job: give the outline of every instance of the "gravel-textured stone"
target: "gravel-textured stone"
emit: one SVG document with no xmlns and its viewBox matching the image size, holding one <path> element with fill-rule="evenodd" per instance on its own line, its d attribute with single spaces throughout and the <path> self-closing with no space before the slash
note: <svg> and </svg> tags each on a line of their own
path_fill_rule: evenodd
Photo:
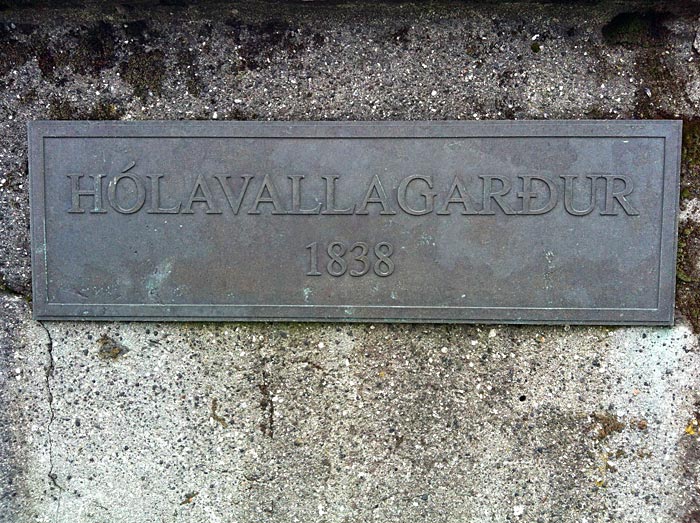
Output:
<svg viewBox="0 0 700 523">
<path fill-rule="evenodd" d="M 0 521 L 117 522 L 205 521 L 210 522 L 624 522 L 695 523 L 700 521 L 700 216 L 700 55 L 697 48 L 700 14 L 697 2 L 493 2 L 395 3 L 257 2 L 188 4 L 183 2 L 0 2 L 0 510 Z M 636 328 L 391 325 L 196 324 L 36 322 L 31 319 L 25 122 L 35 119 L 367 119 L 662 118 L 685 119 L 676 328 Z"/>
</svg>

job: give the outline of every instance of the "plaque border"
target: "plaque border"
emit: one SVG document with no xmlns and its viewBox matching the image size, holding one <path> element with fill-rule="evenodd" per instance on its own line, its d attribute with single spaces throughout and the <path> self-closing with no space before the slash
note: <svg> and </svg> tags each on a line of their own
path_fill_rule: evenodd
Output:
<svg viewBox="0 0 700 523">
<path fill-rule="evenodd" d="M 36 320 L 83 320 L 98 321 L 121 320 L 152 321 L 329 321 L 362 322 L 570 324 L 631 325 L 673 325 L 674 317 L 682 120 L 553 120 L 531 121 L 414 121 L 346 122 L 264 122 L 212 121 L 36 121 L 28 123 L 33 316 Z M 45 180 L 44 141 L 48 138 L 162 138 L 305 138 L 320 139 L 353 138 L 394 139 L 409 138 L 515 138 L 519 137 L 554 138 L 661 138 L 664 143 L 657 306 L 653 308 L 586 308 L 442 306 L 261 304 L 253 305 L 211 304 L 108 304 L 48 303 L 48 271 L 46 253 Z"/>
</svg>

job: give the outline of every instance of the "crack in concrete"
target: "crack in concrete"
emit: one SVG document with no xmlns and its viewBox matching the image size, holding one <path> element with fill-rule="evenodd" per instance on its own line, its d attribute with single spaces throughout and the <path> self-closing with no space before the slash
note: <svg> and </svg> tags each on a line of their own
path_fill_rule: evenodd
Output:
<svg viewBox="0 0 700 523">
<path fill-rule="evenodd" d="M 270 380 L 269 373 L 264 369 L 262 374 L 263 382 L 257 386 L 262 396 L 260 403 L 260 407 L 263 415 L 263 420 L 260 424 L 260 429 L 263 434 L 271 438 L 274 436 L 274 403 L 271 391 L 270 390 Z"/>
<path fill-rule="evenodd" d="M 48 476 L 52 484 L 62 493 L 65 489 L 57 482 L 57 476 L 54 472 L 53 447 L 52 427 L 55 417 L 55 412 L 53 406 L 53 394 L 51 380 L 53 376 L 55 365 L 53 353 L 53 339 L 49 330 L 43 322 L 39 321 L 38 323 L 43 329 L 47 336 L 47 341 L 48 363 L 46 367 L 45 382 L 47 391 L 49 411 L 49 420 L 47 426 L 47 432 L 49 455 L 49 469 Z M 57 509 L 57 515 L 59 514 L 61 498 L 59 494 Z"/>
</svg>

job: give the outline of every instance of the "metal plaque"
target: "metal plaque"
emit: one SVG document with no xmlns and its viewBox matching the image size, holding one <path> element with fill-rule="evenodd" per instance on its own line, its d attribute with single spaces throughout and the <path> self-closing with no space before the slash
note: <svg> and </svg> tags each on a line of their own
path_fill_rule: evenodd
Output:
<svg viewBox="0 0 700 523">
<path fill-rule="evenodd" d="M 34 122 L 29 125 L 34 316 L 39 319 L 185 320 L 270 320 L 642 324 L 669 324 L 673 322 L 681 121 L 393 122 L 172 122 Z"/>
</svg>

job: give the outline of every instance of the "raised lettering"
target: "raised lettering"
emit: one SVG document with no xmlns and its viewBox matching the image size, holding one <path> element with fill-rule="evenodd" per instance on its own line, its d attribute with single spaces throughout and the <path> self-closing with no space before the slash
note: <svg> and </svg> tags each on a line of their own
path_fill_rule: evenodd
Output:
<svg viewBox="0 0 700 523">
<path fill-rule="evenodd" d="M 89 176 L 93 179 L 93 189 L 89 190 L 84 190 L 80 188 L 80 180 L 84 176 L 80 174 L 70 174 L 66 176 L 71 180 L 71 208 L 67 211 L 70 213 L 82 213 L 86 212 L 80 207 L 80 196 L 93 197 L 93 207 L 90 213 L 93 214 L 97 213 L 102 214 L 108 212 L 103 208 L 102 197 L 102 179 L 106 176 L 102 175 Z"/>
<path fill-rule="evenodd" d="M 223 212 L 215 207 L 212 202 L 214 201 L 213 195 L 204 175 L 198 175 L 193 188 L 187 201 L 182 211 L 182 214 L 193 214 L 192 205 L 195 203 L 202 203 L 206 204 L 207 209 L 204 213 L 209 214 L 220 214 Z M 201 196 L 197 193 L 202 192 Z"/>
<path fill-rule="evenodd" d="M 615 200 L 621 206 L 627 215 L 634 216 L 639 215 L 639 213 L 626 198 L 633 192 L 633 185 L 630 177 L 622 175 L 605 175 L 606 184 L 605 201 L 605 207 L 601 215 L 619 215 L 615 208 Z M 623 183 L 622 189 L 615 191 L 614 186 L 617 179 Z"/>
<path fill-rule="evenodd" d="M 331 176 L 321 176 L 325 181 L 325 209 L 320 214 L 327 215 L 349 215 L 354 213 L 354 206 L 347 209 L 337 209 L 335 192 L 336 186 L 336 180 L 340 177 L 336 175 Z"/>
<path fill-rule="evenodd" d="M 123 173 L 116 176 L 109 181 L 107 194 L 110 205 L 118 212 L 124 214 L 132 214 L 139 211 L 144 205 L 146 197 L 146 192 L 142 179 L 130 174 Z M 136 192 L 136 196 L 132 205 L 128 207 L 124 207 L 119 203 L 118 194 L 118 187 L 120 182 L 125 179 L 131 181 L 134 186 Z"/>
<path fill-rule="evenodd" d="M 394 263 L 391 259 L 391 255 L 393 254 L 393 245 L 387 242 L 381 242 L 374 246 L 374 252 L 377 258 L 373 268 L 375 273 L 377 276 L 384 277 L 390 276 L 394 271 L 395 267 Z"/>
<path fill-rule="evenodd" d="M 146 212 L 150 214 L 193 214 L 194 203 L 205 204 L 205 214 L 222 214 L 223 197 L 234 215 L 238 215 L 245 202 L 244 212 L 255 216 L 265 212 L 264 204 L 271 205 L 269 213 L 275 215 L 369 215 L 372 203 L 378 207 L 374 212 L 380 215 L 396 215 L 393 206 L 397 205 L 401 212 L 413 216 L 424 216 L 434 212 L 438 215 L 452 215 L 451 205 L 457 205 L 461 215 L 495 215 L 498 209 L 507 215 L 544 215 L 556 208 L 562 198 L 563 211 L 573 216 L 585 216 L 600 208 L 600 215 L 616 216 L 620 214 L 636 217 L 639 213 L 629 197 L 634 191 L 633 178 L 628 175 L 597 174 L 589 175 L 560 175 L 556 181 L 550 177 L 534 174 L 513 176 L 497 175 L 479 175 L 470 180 L 481 179 L 481 204 L 477 204 L 466 183 L 459 175 L 453 176 L 447 192 L 435 188 L 438 184 L 431 175 L 409 175 L 401 179 L 396 187 L 395 202 L 378 175 L 372 176 L 359 203 L 346 207 L 338 204 L 336 192 L 338 175 L 321 176 L 325 183 L 325 202 L 322 194 L 304 193 L 309 182 L 303 182 L 305 175 L 287 175 L 290 184 L 276 185 L 274 176 L 265 174 L 253 198 L 248 192 L 255 175 L 241 175 L 239 183 L 230 175 L 212 175 L 223 192 L 223 196 L 213 193 L 211 178 L 198 174 L 186 198 L 178 197 L 167 193 L 163 202 L 162 185 L 167 186 L 165 174 L 134 175 L 128 172 L 131 166 L 110 180 L 106 189 L 107 205 L 122 214 L 131 214 L 143 209 L 146 197 L 150 197 Z M 103 204 L 103 175 L 70 174 L 71 205 L 67 212 L 75 214 L 107 212 Z M 92 187 L 88 190 L 81 179 L 92 178 Z M 90 208 L 83 208 L 84 198 L 92 198 Z M 604 188 L 598 179 L 606 180 Z"/>
<path fill-rule="evenodd" d="M 528 176 L 519 176 L 522 180 L 522 191 L 517 193 L 517 197 L 522 199 L 522 210 L 517 214 L 532 215 L 536 215 L 545 214 L 553 209 L 557 205 L 558 192 L 557 187 L 549 180 L 540 176 L 532 175 Z M 537 181 L 542 182 L 547 189 L 547 201 L 539 208 L 533 208 L 532 205 L 542 196 L 539 192 L 534 190 L 533 181 Z"/>
<path fill-rule="evenodd" d="M 476 214 L 474 207 L 474 202 L 461 180 L 458 176 L 455 176 L 452 182 L 447 198 L 442 207 L 437 213 L 439 215 L 450 215 L 449 204 L 461 204 L 463 207 L 461 214 L 465 215 L 472 214 Z"/>
<path fill-rule="evenodd" d="M 407 192 L 410 184 L 415 181 L 420 180 L 426 183 L 429 189 L 433 188 L 432 178 L 418 175 L 415 175 L 404 178 L 399 185 L 397 193 L 397 199 L 399 207 L 408 214 L 418 216 L 428 214 L 433 212 L 434 200 L 436 193 L 429 191 L 424 191 L 418 194 L 424 199 L 424 205 L 422 209 L 414 209 L 408 204 L 407 197 Z"/>
<path fill-rule="evenodd" d="M 331 276 L 338 277 L 342 276 L 347 271 L 347 263 L 343 257 L 346 253 L 346 247 L 340 242 L 336 242 L 329 243 L 327 250 L 328 256 L 331 258 L 327 264 L 327 271 Z"/>
<path fill-rule="evenodd" d="M 146 175 L 151 181 L 151 195 L 150 202 L 151 202 L 150 209 L 146 212 L 149 214 L 178 214 L 182 203 L 178 203 L 175 207 L 165 208 L 161 207 L 160 183 L 160 179 L 164 177 L 164 175 Z"/>
<path fill-rule="evenodd" d="M 392 215 L 397 214 L 389 206 L 388 197 L 384 189 L 378 176 L 375 175 L 367 190 L 362 203 L 356 212 L 356 214 L 361 215 L 369 214 L 367 208 L 370 203 L 380 204 L 382 206 L 381 215 Z M 377 196 L 372 195 L 376 193 Z"/>
<path fill-rule="evenodd" d="M 577 210 L 574 205 L 575 180 L 580 176 L 572 175 L 562 175 L 561 178 L 565 179 L 564 201 L 564 205 L 566 212 L 574 216 L 583 216 L 591 213 L 595 207 L 596 199 L 595 182 L 601 176 L 593 175 L 584 176 L 590 181 L 588 194 L 589 194 L 587 207 L 581 210 Z"/>
<path fill-rule="evenodd" d="M 321 207 L 321 203 L 318 203 L 317 206 L 312 209 L 301 209 L 301 181 L 305 177 L 302 175 L 291 175 L 287 177 L 292 181 L 292 204 L 291 209 L 288 214 L 303 215 L 312 215 L 319 214 Z"/>
<path fill-rule="evenodd" d="M 483 204 L 482 211 L 478 214 L 484 214 L 488 215 L 495 214 L 491 206 L 492 201 L 496 203 L 505 214 L 516 214 L 502 198 L 511 190 L 512 184 L 509 179 L 495 175 L 478 176 L 483 180 Z M 493 188 L 493 180 L 499 181 L 501 185 L 500 189 Z"/>
<path fill-rule="evenodd" d="M 287 214 L 281 206 L 280 199 L 276 187 L 271 179 L 269 175 L 265 175 L 263 181 L 259 190 L 252 208 L 247 214 L 261 214 L 258 209 L 259 205 L 265 203 L 273 205 L 273 210 L 271 214 Z M 267 196 L 264 195 L 267 191 Z"/>
<path fill-rule="evenodd" d="M 220 184 L 231 209 L 234 215 L 237 215 L 248 188 L 250 181 L 254 176 L 248 175 L 242 175 L 243 185 L 237 196 L 234 196 L 232 189 L 228 182 L 231 176 L 214 175 L 214 177 Z"/>
<path fill-rule="evenodd" d="M 354 256 L 354 261 L 359 261 L 362 265 L 362 270 L 351 269 L 349 272 L 350 275 L 354 277 L 359 277 L 364 275 L 368 273 L 370 269 L 370 264 L 369 260 L 367 256 L 369 251 L 367 243 L 362 242 L 357 242 L 351 246 L 349 250 Z M 360 248 L 360 255 L 355 255 L 355 250 Z"/>
</svg>

